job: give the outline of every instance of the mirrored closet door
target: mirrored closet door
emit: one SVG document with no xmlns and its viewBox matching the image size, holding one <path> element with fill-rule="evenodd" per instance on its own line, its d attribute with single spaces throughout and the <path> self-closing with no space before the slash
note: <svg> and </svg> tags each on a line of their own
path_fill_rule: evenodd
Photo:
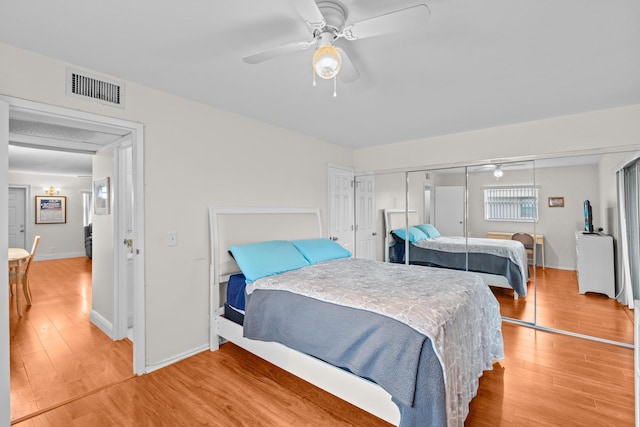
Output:
<svg viewBox="0 0 640 427">
<path fill-rule="evenodd" d="M 539 215 L 536 230 L 545 237 L 545 268 L 537 270 L 537 324 L 541 326 L 633 345 L 633 311 L 616 300 L 619 290 L 616 278 L 617 244 L 619 240 L 619 226 L 618 197 L 615 168 L 629 153 L 607 153 L 535 160 L 536 183 L 539 189 Z M 585 201 L 588 201 L 587 218 L 593 228 L 594 234 L 585 229 Z"/>
<path fill-rule="evenodd" d="M 371 241 L 374 249 L 356 250 L 356 256 L 373 258 L 382 261 L 432 265 L 433 261 L 426 252 L 405 254 L 409 246 L 405 240 L 395 238 L 391 231 L 401 228 L 411 239 L 408 226 L 421 225 L 441 237 L 447 237 L 450 251 L 463 251 L 463 259 L 452 257 L 447 267 L 473 271 L 481 275 L 498 300 L 504 318 L 555 330 L 633 345 L 633 311 L 615 299 L 620 294 L 618 253 L 619 234 L 618 191 L 615 171 L 620 162 L 630 157 L 631 152 L 620 152 L 485 164 L 462 167 L 441 168 L 385 173 L 370 173 L 355 178 L 367 182 L 367 189 L 356 203 L 356 234 Z M 518 258 L 502 247 L 515 239 L 522 239 L 525 252 L 527 271 L 521 281 L 516 278 Z M 580 265 L 596 266 L 596 271 L 613 275 L 613 282 L 598 279 L 596 287 L 579 278 Z M 579 249 L 584 238 L 600 240 L 614 259 L 599 256 L 585 260 L 589 249 Z M 503 264 L 491 262 L 491 256 L 475 256 L 480 243 L 490 246 L 492 241 L 494 254 Z M 591 222 L 597 235 L 585 235 L 585 203 L 587 199 L 591 210 Z M 592 270 L 584 270 L 581 279 L 592 277 Z M 512 265 L 498 257 L 498 253 L 511 258 Z"/>
<path fill-rule="evenodd" d="M 534 173 L 534 165 L 532 161 L 485 164 L 467 167 L 466 191 L 467 199 L 466 235 L 470 254 L 482 253 L 479 263 L 473 270 L 479 272 L 500 303 L 502 317 L 534 324 L 536 320 L 536 277 L 537 267 L 543 264 L 543 236 L 536 232 L 536 222 L 538 214 L 538 189 L 535 184 Z"/>
</svg>

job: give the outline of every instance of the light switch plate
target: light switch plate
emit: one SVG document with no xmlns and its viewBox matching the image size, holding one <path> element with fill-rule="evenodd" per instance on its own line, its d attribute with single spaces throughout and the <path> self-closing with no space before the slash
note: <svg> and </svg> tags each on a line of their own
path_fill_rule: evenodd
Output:
<svg viewBox="0 0 640 427">
<path fill-rule="evenodd" d="M 173 231 L 167 233 L 167 238 L 168 246 L 176 246 L 177 244 L 177 232 Z"/>
</svg>

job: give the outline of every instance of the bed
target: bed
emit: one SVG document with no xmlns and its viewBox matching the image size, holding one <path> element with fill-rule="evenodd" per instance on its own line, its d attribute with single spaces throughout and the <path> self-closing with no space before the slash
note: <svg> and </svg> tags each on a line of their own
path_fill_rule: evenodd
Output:
<svg viewBox="0 0 640 427">
<path fill-rule="evenodd" d="M 442 236 L 429 224 L 422 224 L 416 210 L 392 209 L 384 209 L 385 225 L 385 260 L 390 262 L 404 263 L 406 259 L 405 252 L 409 253 L 409 264 L 428 266 L 471 271 L 479 275 L 487 285 L 514 289 L 514 299 L 527 296 L 527 282 L 529 275 L 527 256 L 524 246 L 518 241 L 481 238 L 467 238 L 459 236 Z"/>
<path fill-rule="evenodd" d="M 211 323 L 210 350 L 215 351 L 223 341 L 230 341 L 359 407 L 395 425 L 462 426 L 468 412 L 468 404 L 477 391 L 479 377 L 504 355 L 498 302 L 475 274 L 417 266 L 408 266 L 354 258 L 335 242 L 322 238 L 319 209 L 223 209 L 212 207 L 210 211 L 211 249 Z M 245 307 L 232 308 L 244 280 Z M 250 263 L 259 258 L 258 267 Z M 264 268 L 273 270 L 264 276 Z M 305 261 L 299 260 L 295 250 Z"/>
</svg>

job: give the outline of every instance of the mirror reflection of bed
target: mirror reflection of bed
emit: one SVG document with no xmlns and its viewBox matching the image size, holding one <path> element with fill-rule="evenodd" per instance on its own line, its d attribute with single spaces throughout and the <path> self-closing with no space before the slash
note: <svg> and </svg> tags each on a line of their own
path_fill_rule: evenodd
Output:
<svg viewBox="0 0 640 427">
<path fill-rule="evenodd" d="M 526 250 L 523 244 L 517 241 L 457 236 L 443 236 L 433 224 L 425 223 L 423 218 L 416 209 L 384 209 L 386 247 L 387 251 L 385 259 L 392 262 L 453 269 L 473 272 L 482 278 L 488 286 L 510 289 L 513 299 L 526 298 L 527 294 L 528 271 Z"/>
<path fill-rule="evenodd" d="M 438 215 L 456 219 L 460 211 L 465 219 L 464 230 L 460 235 L 472 238 L 486 238 L 491 231 L 506 234 L 520 232 L 543 236 L 544 248 L 544 260 L 541 245 L 536 245 L 535 258 L 536 266 L 529 264 L 530 278 L 527 287 L 527 298 L 514 298 L 514 290 L 488 283 L 501 306 L 501 314 L 507 318 L 547 327 L 624 343 L 633 343 L 633 311 L 606 295 L 595 292 L 578 293 L 576 234 L 583 226 L 583 200 L 592 200 L 595 226 L 604 228 L 603 232 L 617 238 L 618 222 L 615 174 L 611 171 L 630 153 L 605 153 L 607 154 L 571 156 L 540 160 L 502 163 L 500 177 L 494 175 L 496 164 L 375 174 L 376 183 L 376 205 L 378 209 L 378 226 L 381 236 L 385 234 L 384 209 L 415 209 L 422 223 L 430 223 L 438 229 Z M 538 193 L 538 219 L 532 222 L 490 221 L 485 220 L 484 189 L 514 186 L 513 185 L 535 187 Z M 462 187 L 466 195 L 455 206 L 449 201 L 438 206 L 437 187 Z M 548 197 L 563 199 L 563 206 L 549 206 Z M 378 255 L 384 260 L 385 252 L 384 248 Z M 379 247 L 386 247 L 381 239 Z"/>
</svg>

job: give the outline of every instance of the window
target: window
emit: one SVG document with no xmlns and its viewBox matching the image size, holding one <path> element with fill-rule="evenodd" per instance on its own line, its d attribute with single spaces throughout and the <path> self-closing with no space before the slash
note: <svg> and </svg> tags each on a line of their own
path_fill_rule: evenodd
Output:
<svg viewBox="0 0 640 427">
<path fill-rule="evenodd" d="M 83 209 L 83 226 L 86 226 L 92 222 L 92 193 L 88 191 L 82 191 Z"/>
<path fill-rule="evenodd" d="M 485 220 L 490 221 L 501 221 L 530 222 L 537 221 L 538 189 L 532 186 L 514 186 L 510 187 L 493 187 L 484 189 Z"/>
</svg>

